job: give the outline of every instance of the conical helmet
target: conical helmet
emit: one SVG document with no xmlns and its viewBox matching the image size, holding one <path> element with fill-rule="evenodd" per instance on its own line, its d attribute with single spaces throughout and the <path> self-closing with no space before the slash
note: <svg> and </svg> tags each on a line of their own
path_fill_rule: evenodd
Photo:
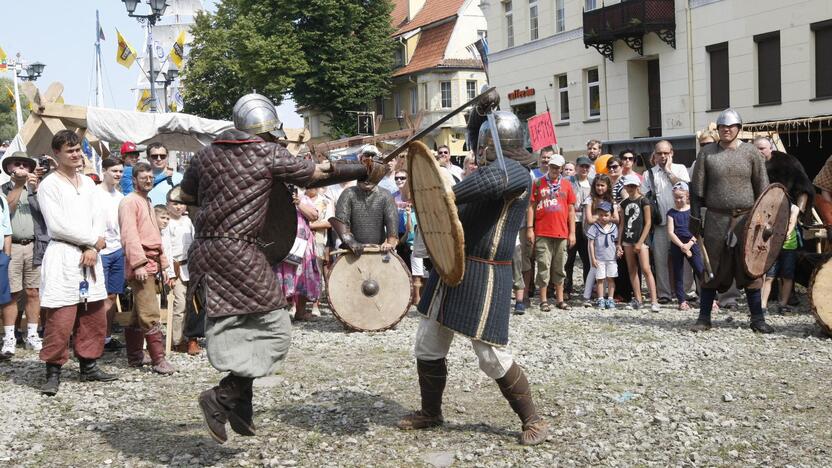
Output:
<svg viewBox="0 0 832 468">
<path fill-rule="evenodd" d="M 268 133 L 278 138 L 286 138 L 286 134 L 282 129 L 283 125 L 278 116 L 274 104 L 265 96 L 255 93 L 251 93 L 240 98 L 236 103 L 233 109 L 233 121 L 236 129 L 255 135 L 257 134 Z"/>
<path fill-rule="evenodd" d="M 717 119 L 716 125 L 718 126 L 722 125 L 727 126 L 738 125 L 742 126 L 743 123 L 741 117 L 738 112 L 733 109 L 729 108 L 722 111 L 719 115 Z"/>
</svg>

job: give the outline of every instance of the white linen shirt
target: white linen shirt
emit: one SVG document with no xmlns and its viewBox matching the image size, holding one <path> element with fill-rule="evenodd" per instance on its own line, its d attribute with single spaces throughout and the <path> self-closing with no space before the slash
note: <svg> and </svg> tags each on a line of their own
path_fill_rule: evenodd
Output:
<svg viewBox="0 0 832 468">
<path fill-rule="evenodd" d="M 118 215 L 118 209 L 120 201 L 125 197 L 119 190 L 108 191 L 102 183 L 97 189 L 100 204 L 105 214 L 105 232 L 104 230 L 105 247 L 100 253 L 104 255 L 110 254 L 115 252 L 122 248 Z"/>
<path fill-rule="evenodd" d="M 662 225 L 666 225 L 666 215 L 669 210 L 675 206 L 673 195 L 673 186 L 667 174 L 656 165 L 648 170 L 653 171 L 656 187 L 655 193 L 657 198 L 659 209 L 662 216 Z M 689 183 L 690 179 L 687 168 L 682 164 L 673 163 L 671 166 L 671 171 L 674 176 L 684 182 Z M 645 194 L 652 190 L 652 185 L 651 178 L 647 171 L 644 171 L 641 193 Z"/>
<path fill-rule="evenodd" d="M 84 277 L 84 270 L 80 266 L 82 252 L 78 246 L 83 245 L 93 246 L 104 234 L 105 226 L 105 216 L 95 184 L 90 178 L 79 175 L 80 186 L 77 190 L 67 178 L 54 171 L 41 182 L 36 196 L 51 240 L 44 254 L 41 272 L 40 297 L 42 307 L 57 308 L 74 305 L 83 301 L 79 294 L 79 286 Z M 95 265 L 86 275 L 89 294 L 87 301 L 92 302 L 106 299 L 107 295 L 101 258 L 99 255 Z"/>
<path fill-rule="evenodd" d="M 195 229 L 190 219 L 187 215 L 183 215 L 178 219 L 170 218 L 168 226 L 162 231 L 163 237 L 167 236 L 170 243 L 170 249 L 166 253 L 170 262 L 169 273 L 173 271 L 173 261 L 181 262 L 187 260 L 189 250 L 193 241 L 195 234 Z M 180 266 L 181 280 L 185 282 L 189 280 L 187 264 Z"/>
</svg>

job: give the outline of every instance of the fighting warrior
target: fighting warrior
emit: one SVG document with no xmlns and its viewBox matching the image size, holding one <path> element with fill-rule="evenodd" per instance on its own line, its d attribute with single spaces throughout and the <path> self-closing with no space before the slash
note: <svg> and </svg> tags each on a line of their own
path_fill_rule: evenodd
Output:
<svg viewBox="0 0 832 468">
<path fill-rule="evenodd" d="M 369 179 L 359 182 L 355 186 L 346 188 L 338 199 L 334 218 L 330 218 L 330 223 L 344 245 L 356 255 L 361 255 L 364 244 L 377 244 L 385 252 L 395 249 L 398 241 L 398 213 L 394 198 L 389 191 L 376 185 L 383 176 L 385 167 L 382 163 L 380 151 L 374 145 L 365 145 L 360 152 L 361 162 L 367 164 L 377 163 L 378 173 L 370 174 Z"/>
<path fill-rule="evenodd" d="M 499 106 L 499 95 L 493 91 L 482 99 L 471 113 L 468 124 L 469 140 L 477 151 L 479 169 L 453 187 L 455 199 L 465 238 L 465 276 L 458 286 L 450 287 L 442 282 L 436 272 L 432 272 L 418 308 L 422 316 L 416 335 L 415 352 L 422 408 L 404 417 L 397 425 L 402 429 L 421 429 L 443 425 L 442 398 L 447 376 L 446 358 L 455 332 L 470 338 L 481 369 L 496 381 L 502 393 L 522 422 L 521 444 L 532 445 L 544 442 L 548 433 L 548 425 L 535 409 L 528 380 L 507 349 L 512 281 L 512 258 L 517 237 L 528 205 L 531 181 L 527 167 L 535 160 L 523 147 L 523 136 L 519 119 L 510 112 L 494 112 L 503 156 L 496 154 L 486 114 Z"/>
<path fill-rule="evenodd" d="M 691 329 L 694 333 L 711 329 L 711 312 L 716 293 L 727 291 L 735 280 L 737 288 L 744 288 L 751 314 L 750 327 L 753 331 L 761 333 L 773 333 L 773 328 L 766 323 L 761 301 L 762 278 L 752 278 L 747 275 L 742 265 L 741 237 L 747 214 L 769 183 L 765 165 L 765 159 L 755 147 L 738 139 L 742 124 L 741 116 L 734 109 L 727 109 L 720 113 L 716 123 L 720 141 L 705 145 L 698 154 L 690 185 L 691 207 L 691 230 L 697 238 L 701 238 L 702 222 L 701 209 L 706 208 L 704 223 L 704 249 L 710 261 L 713 277 L 705 280 L 701 288 L 700 314 Z"/>
<path fill-rule="evenodd" d="M 313 161 L 293 157 L 278 140 L 286 137 L 275 108 L 269 98 L 256 94 L 248 94 L 237 101 L 232 115 L 235 127 L 220 134 L 214 142 L 193 157 L 181 183 L 180 201 L 199 206 L 195 216 L 196 235 L 190 251 L 189 260 L 191 286 L 189 302 L 196 300 L 207 317 L 206 335 L 208 359 L 217 370 L 229 372 L 216 386 L 201 393 L 198 400 L 211 436 L 219 443 L 227 441 L 226 422 L 240 435 L 253 436 L 252 381 L 256 378 L 272 374 L 285 358 L 290 344 L 291 325 L 287 302 L 281 293 L 269 262 L 282 259 L 269 259 L 262 249 L 268 249 L 274 232 L 287 238 L 290 246 L 296 230 L 285 226 L 296 216 L 286 184 L 314 187 L 367 177 L 368 168 L 362 165 L 324 162 L 316 165 Z"/>
</svg>

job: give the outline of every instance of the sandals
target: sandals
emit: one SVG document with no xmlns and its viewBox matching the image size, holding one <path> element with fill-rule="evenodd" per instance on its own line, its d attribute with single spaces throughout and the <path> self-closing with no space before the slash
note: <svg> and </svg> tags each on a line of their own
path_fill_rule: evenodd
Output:
<svg viewBox="0 0 832 468">
<path fill-rule="evenodd" d="M 678 309 L 681 311 L 689 311 L 691 308 L 687 301 L 684 301 L 679 304 Z"/>
<path fill-rule="evenodd" d="M 557 308 L 563 310 L 571 310 L 571 306 L 567 303 L 565 302 L 561 302 L 557 304 Z"/>
<path fill-rule="evenodd" d="M 541 302 L 540 308 L 541 312 L 549 312 L 551 311 L 551 307 L 549 303 L 547 302 L 543 302 L 542 304 Z"/>
</svg>

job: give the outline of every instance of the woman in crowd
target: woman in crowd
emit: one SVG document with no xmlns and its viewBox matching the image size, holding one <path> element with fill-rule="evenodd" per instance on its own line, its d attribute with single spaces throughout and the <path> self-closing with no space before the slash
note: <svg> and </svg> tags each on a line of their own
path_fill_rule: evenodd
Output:
<svg viewBox="0 0 832 468">
<path fill-rule="evenodd" d="M 618 157 L 612 156 L 607 161 L 608 174 L 612 185 L 611 186 L 612 197 L 615 203 L 619 204 L 626 195 L 623 191 L 622 166 L 622 162 Z"/>
<path fill-rule="evenodd" d="M 613 209 L 611 222 L 615 223 L 619 223 L 619 209 L 617 204 L 613 203 L 612 193 L 611 189 L 612 185 L 610 177 L 605 174 L 597 174 L 593 181 L 590 196 L 585 199 L 583 205 L 584 214 L 583 221 L 584 235 L 587 228 L 597 222 L 597 210 L 601 202 L 605 201 L 613 205 Z M 585 281 L 584 298 L 587 302 L 583 305 L 587 307 L 592 307 L 591 299 L 596 280 L 594 267 L 591 267 Z"/>
<path fill-rule="evenodd" d="M 416 221 L 415 212 L 412 208 L 410 197 L 408 174 L 407 170 L 402 169 L 395 172 L 395 182 L 398 188 L 398 194 L 396 201 L 399 217 L 399 242 L 396 247 L 396 252 L 404 261 L 409 270 L 411 267 L 411 259 L 413 244 L 415 237 L 415 231 Z"/>
<path fill-rule="evenodd" d="M 470 154 L 465 157 L 463 165 L 464 172 L 463 174 L 463 178 L 466 177 L 472 173 L 477 170 L 478 166 L 477 165 L 475 156 L 472 154 Z"/>
<path fill-rule="evenodd" d="M 618 155 L 622 165 L 621 175 L 624 176 L 630 175 L 634 175 L 638 177 L 641 182 L 643 176 L 634 170 L 636 156 L 633 150 L 629 149 L 625 149 Z"/>
</svg>

